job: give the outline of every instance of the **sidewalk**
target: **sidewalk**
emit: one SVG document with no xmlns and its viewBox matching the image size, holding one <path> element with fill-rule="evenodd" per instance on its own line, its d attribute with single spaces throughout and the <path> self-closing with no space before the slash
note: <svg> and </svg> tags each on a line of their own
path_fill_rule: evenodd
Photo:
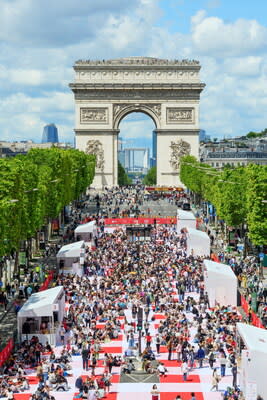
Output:
<svg viewBox="0 0 267 400">
<path fill-rule="evenodd" d="M 4 311 L 3 307 L 1 307 L 0 316 L 0 340 L 1 338 L 0 348 L 3 348 L 9 339 L 14 337 L 15 332 L 16 334 L 17 324 L 17 316 L 14 309 L 13 300 L 11 300 L 7 306 L 7 312 Z"/>
</svg>

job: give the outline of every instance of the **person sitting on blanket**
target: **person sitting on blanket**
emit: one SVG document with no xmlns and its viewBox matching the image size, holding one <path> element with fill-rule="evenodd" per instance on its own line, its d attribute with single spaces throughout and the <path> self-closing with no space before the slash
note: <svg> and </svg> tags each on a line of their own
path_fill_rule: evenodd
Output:
<svg viewBox="0 0 267 400">
<path fill-rule="evenodd" d="M 23 392 L 24 391 L 26 391 L 30 389 L 29 383 L 27 379 L 24 376 L 22 379 L 21 377 L 20 387 L 19 385 L 19 390 Z"/>
<path fill-rule="evenodd" d="M 122 371 L 124 373 L 131 374 L 131 372 L 135 370 L 135 365 L 134 367 L 133 361 L 134 360 L 130 359 L 123 368 Z"/>
<path fill-rule="evenodd" d="M 153 368 L 151 361 L 147 360 L 144 361 L 142 366 L 145 372 L 149 374 L 153 374 L 157 371 Z"/>
<path fill-rule="evenodd" d="M 157 369 L 159 376 L 164 376 L 165 378 L 167 370 L 163 364 L 164 363 L 159 363 L 158 367 L 157 368 Z"/>
<path fill-rule="evenodd" d="M 116 356 L 114 356 L 113 359 L 113 366 L 118 367 L 121 365 L 121 360 L 119 356 L 119 358 Z"/>
</svg>

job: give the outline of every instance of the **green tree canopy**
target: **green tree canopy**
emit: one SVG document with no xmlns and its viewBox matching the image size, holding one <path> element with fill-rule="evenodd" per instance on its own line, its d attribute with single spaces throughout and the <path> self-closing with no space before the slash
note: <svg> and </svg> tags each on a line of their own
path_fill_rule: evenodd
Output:
<svg viewBox="0 0 267 400">
<path fill-rule="evenodd" d="M 185 186 L 193 192 L 198 194 L 201 198 L 210 202 L 216 207 L 217 214 L 220 218 L 224 219 L 228 226 L 237 226 L 243 223 L 247 223 L 251 241 L 256 245 L 261 245 L 266 243 L 267 231 L 266 205 L 267 195 L 267 166 L 261 165 L 251 164 L 245 167 L 237 167 L 225 168 L 219 171 L 206 164 L 200 163 L 192 156 L 184 156 L 181 160 L 180 177 Z"/>
<path fill-rule="evenodd" d="M 131 184 L 132 182 L 131 178 L 128 176 L 124 168 L 120 162 L 118 160 L 118 185 L 121 186 L 126 186 Z"/>
<path fill-rule="evenodd" d="M 156 175 L 157 175 L 156 171 L 156 167 L 154 166 L 149 169 L 146 176 L 144 177 L 143 182 L 144 185 L 156 185 L 157 178 Z"/>
<path fill-rule="evenodd" d="M 12 250 L 18 249 L 20 240 L 30 239 L 41 226 L 49 219 L 58 216 L 63 207 L 79 197 L 92 182 L 95 170 L 95 156 L 86 154 L 75 149 L 64 150 L 56 148 L 50 149 L 33 149 L 27 155 L 19 156 L 12 158 L 0 159 L 0 256 L 6 255 Z"/>
</svg>

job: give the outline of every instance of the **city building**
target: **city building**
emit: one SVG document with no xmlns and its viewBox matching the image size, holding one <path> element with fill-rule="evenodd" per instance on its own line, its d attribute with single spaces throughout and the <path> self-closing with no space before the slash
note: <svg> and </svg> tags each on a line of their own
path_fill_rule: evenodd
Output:
<svg viewBox="0 0 267 400">
<path fill-rule="evenodd" d="M 207 135 L 205 130 L 201 129 L 200 128 L 199 135 L 199 142 L 203 142 L 205 143 L 210 141 L 211 139 L 209 135 Z"/>
<path fill-rule="evenodd" d="M 122 163 L 122 164 L 127 172 L 139 172 L 145 174 L 146 174 L 149 168 L 149 148 L 125 148 L 125 149 L 120 152 L 119 151 L 119 156 L 123 162 Z M 124 159 L 122 154 L 122 153 L 124 153 Z"/>
<path fill-rule="evenodd" d="M 157 134 L 155 130 L 153 130 L 152 135 L 152 157 L 150 159 L 150 168 L 156 166 L 157 154 Z"/>
<path fill-rule="evenodd" d="M 19 141 L 21 142 L 16 141 L 14 142 L 0 141 L 0 158 L 11 157 L 21 154 L 25 154 L 30 150 L 34 148 L 38 148 L 45 149 L 53 147 L 56 147 L 64 149 L 72 148 L 73 146 L 63 143 L 51 143 L 53 142 L 45 143 L 34 143 L 34 142 L 30 140 L 28 141 Z"/>
<path fill-rule="evenodd" d="M 264 137 L 249 139 L 245 137 L 237 138 L 215 142 L 204 143 L 200 145 L 200 161 L 208 164 L 216 168 L 221 168 L 227 165 L 236 166 L 244 166 L 253 163 L 261 165 L 267 165 L 267 136 Z"/>
<path fill-rule="evenodd" d="M 237 151 L 229 152 L 209 152 L 205 161 L 205 162 L 213 167 L 218 167 L 219 168 L 223 167 L 227 165 L 235 166 L 243 166 L 247 165 L 251 163 L 262 165 L 267 165 L 267 152 L 242 151 L 236 152 Z"/>
<path fill-rule="evenodd" d="M 58 137 L 58 130 L 55 124 L 51 123 L 51 124 L 46 125 L 43 130 L 42 141 L 42 143 L 49 143 L 47 142 L 53 143 L 57 143 L 59 142 Z"/>
<path fill-rule="evenodd" d="M 118 160 L 123 167 L 125 167 L 125 153 L 123 149 L 123 139 L 120 137 L 118 137 Z"/>
</svg>

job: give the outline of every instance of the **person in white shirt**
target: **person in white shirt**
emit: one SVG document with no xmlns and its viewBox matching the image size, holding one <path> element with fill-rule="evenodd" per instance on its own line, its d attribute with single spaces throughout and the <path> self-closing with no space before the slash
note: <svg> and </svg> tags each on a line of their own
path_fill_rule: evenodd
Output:
<svg viewBox="0 0 267 400">
<path fill-rule="evenodd" d="M 160 376 L 166 376 L 166 370 L 165 366 L 161 363 L 160 363 L 157 368 L 159 375 Z"/>
<path fill-rule="evenodd" d="M 187 381 L 188 372 L 189 370 L 188 365 L 186 361 L 183 361 L 182 366 L 181 364 L 181 369 L 183 376 L 183 380 L 184 382 Z"/>
</svg>

